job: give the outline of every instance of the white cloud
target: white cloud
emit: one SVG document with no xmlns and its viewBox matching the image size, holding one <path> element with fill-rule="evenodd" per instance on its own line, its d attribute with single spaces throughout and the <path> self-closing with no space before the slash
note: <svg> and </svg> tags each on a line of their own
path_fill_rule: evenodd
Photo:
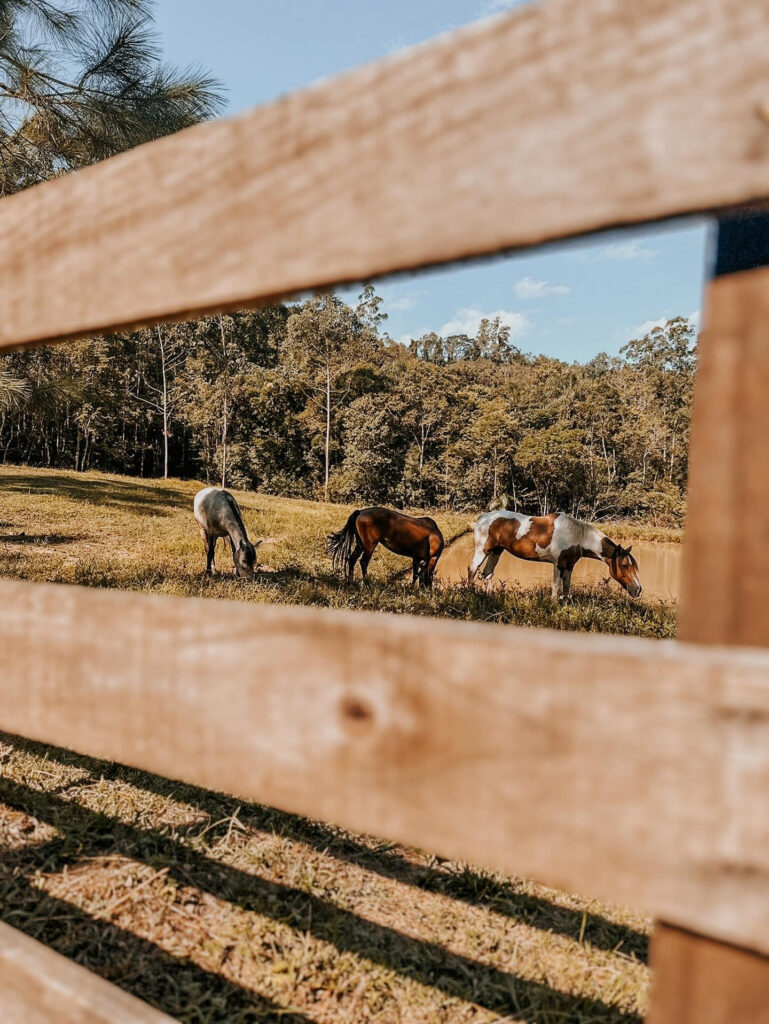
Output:
<svg viewBox="0 0 769 1024">
<path fill-rule="evenodd" d="M 653 320 L 648 320 L 631 328 L 630 329 L 629 337 L 635 339 L 641 339 L 655 328 L 663 328 L 669 319 L 666 315 Z"/>
<path fill-rule="evenodd" d="M 482 16 L 488 16 L 499 13 L 518 5 L 525 0 L 482 0 L 479 7 L 479 11 Z"/>
<path fill-rule="evenodd" d="M 399 298 L 384 301 L 385 312 L 399 312 L 412 310 L 416 303 L 416 298 L 411 295 L 406 295 Z"/>
<path fill-rule="evenodd" d="M 495 310 L 486 312 L 472 308 L 462 308 L 456 312 L 454 316 L 437 330 L 442 337 L 458 334 L 465 334 L 471 337 L 476 336 L 481 320 L 485 318 L 491 320 L 499 316 L 501 323 L 509 327 L 511 341 L 526 334 L 530 327 L 529 318 L 524 314 L 516 311 L 502 310 Z"/>
<path fill-rule="evenodd" d="M 416 306 L 420 297 L 427 293 L 423 290 L 412 288 L 405 290 L 400 286 L 384 285 L 377 290 L 383 301 L 382 311 L 386 313 L 408 312 Z"/>
<path fill-rule="evenodd" d="M 547 280 L 539 281 L 529 276 L 525 276 L 516 282 L 514 286 L 515 293 L 519 298 L 526 299 L 532 299 L 550 296 L 563 296 L 569 294 L 571 290 L 568 286 L 556 284 L 553 284 Z"/>
<path fill-rule="evenodd" d="M 654 259 L 659 252 L 635 239 L 627 242 L 609 244 L 601 248 L 595 255 L 594 259 L 614 261 L 629 261 L 638 260 L 649 261 Z"/>
<path fill-rule="evenodd" d="M 651 319 L 630 328 L 628 334 L 628 338 L 633 339 L 640 339 L 655 328 L 664 328 L 668 321 L 673 318 L 672 315 L 664 315 L 655 319 Z M 697 332 L 700 328 L 700 323 L 701 311 L 697 309 L 688 314 L 686 317 L 693 325 Z"/>
</svg>

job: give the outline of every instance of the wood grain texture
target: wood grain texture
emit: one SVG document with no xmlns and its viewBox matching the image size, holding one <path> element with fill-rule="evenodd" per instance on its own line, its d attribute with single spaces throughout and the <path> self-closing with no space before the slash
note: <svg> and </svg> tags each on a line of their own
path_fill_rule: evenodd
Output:
<svg viewBox="0 0 769 1024">
<path fill-rule="evenodd" d="M 646 1024 L 769 1024 L 769 964 L 766 957 L 665 925 L 658 925 L 655 929 L 651 948 L 652 984 L 652 1006 Z"/>
<path fill-rule="evenodd" d="M 1 581 L 0 649 L 5 652 L 0 729 L 131 765 L 560 886 L 646 908 L 676 923 L 769 951 L 766 896 L 769 873 L 769 654 L 692 648 L 638 639 L 583 636 L 426 619 L 183 599 Z"/>
<path fill-rule="evenodd" d="M 202 125 L 2 201 L 0 205 L 0 346 L 64 337 L 199 312 L 258 303 L 297 291 L 604 229 L 769 198 L 769 125 L 759 112 L 769 100 L 769 7 L 764 0 L 550 0 L 521 8 L 229 120 Z"/>
<path fill-rule="evenodd" d="M 710 283 L 706 298 L 705 325 L 700 338 L 690 459 L 690 472 L 679 635 L 682 639 L 703 643 L 769 645 L 769 267 L 723 276 Z"/>
<path fill-rule="evenodd" d="M 700 644 L 769 645 L 769 345 L 769 267 L 725 275 L 710 282 L 706 299 L 705 329 L 700 336 L 694 409 L 679 637 Z M 664 925 L 657 926 L 652 944 L 654 979 L 650 1024 L 769 1024 L 769 958 Z M 769 927 L 769 891 L 764 878 L 759 895 L 767 931 Z M 744 752 L 746 772 L 750 773 L 751 754 Z M 766 954 L 767 946 L 744 941 L 742 945 L 759 947 Z"/>
<path fill-rule="evenodd" d="M 0 1020 L 5 1024 L 77 1024 L 173 1024 L 174 1019 L 146 1004 L 51 949 L 0 921 Z"/>
</svg>

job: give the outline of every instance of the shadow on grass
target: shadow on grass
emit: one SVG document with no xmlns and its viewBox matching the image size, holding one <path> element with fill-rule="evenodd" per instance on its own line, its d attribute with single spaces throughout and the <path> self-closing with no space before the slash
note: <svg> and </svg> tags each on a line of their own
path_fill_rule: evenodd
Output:
<svg viewBox="0 0 769 1024">
<path fill-rule="evenodd" d="M 219 975 L 201 968 L 189 960 L 172 955 L 154 943 L 108 922 L 96 919 L 72 903 L 45 893 L 25 877 L 35 872 L 55 870 L 68 861 L 62 855 L 62 840 L 55 840 L 20 850 L 4 851 L 0 864 L 0 919 L 73 960 L 174 1018 L 190 1021 L 279 1021 L 283 1024 L 311 1024 L 311 1020 L 299 1012 L 291 1012 Z"/>
<path fill-rule="evenodd" d="M 469 904 L 487 908 L 535 928 L 560 934 L 576 941 L 581 936 L 595 948 L 622 952 L 644 962 L 648 960 L 649 938 L 645 933 L 610 921 L 600 915 L 558 905 L 546 899 L 521 890 L 511 881 L 498 878 L 482 870 L 468 866 L 447 866 L 436 861 L 426 866 L 410 860 L 390 844 L 369 844 L 330 826 L 269 807 L 249 804 L 184 783 L 180 783 L 111 762 L 106 762 L 0 733 L 0 740 L 39 756 L 44 756 L 88 772 L 91 778 L 122 781 L 142 790 L 191 805 L 207 814 L 214 821 L 228 821 L 237 807 L 239 821 L 255 830 L 269 832 L 309 845 L 318 851 L 386 877 Z M 194 834 L 200 825 L 188 829 L 176 827 L 179 835 Z"/>
<path fill-rule="evenodd" d="M 338 951 L 354 954 L 457 999 L 480 1005 L 495 1013 L 515 1013 L 518 1020 L 532 1024 L 556 1015 L 575 1024 L 584 1019 L 614 1024 L 641 1024 L 640 1017 L 589 997 L 566 995 L 545 985 L 449 951 L 430 941 L 414 938 L 395 929 L 372 922 L 313 893 L 261 878 L 203 855 L 158 830 L 137 828 L 58 797 L 0 778 L 0 799 L 65 833 L 63 838 L 45 843 L 45 870 L 56 872 L 82 858 L 114 852 L 167 871 L 170 878 L 255 913 L 265 915 L 334 946 Z M 15 874 L 26 874 L 40 867 L 39 853 L 31 846 L 29 864 L 25 864 L 22 856 L 15 865 Z"/>
<path fill-rule="evenodd" d="M 45 475 L 18 472 L 0 476 L 0 489 L 7 492 L 60 496 L 104 507 L 120 508 L 138 515 L 170 515 L 170 509 L 188 508 L 192 513 L 192 500 L 170 488 L 140 481 L 131 482 L 112 479 L 96 480 L 84 477 L 80 478 L 76 473 L 52 472 Z"/>
<path fill-rule="evenodd" d="M 0 543 L 40 546 L 57 546 L 77 542 L 85 539 L 83 535 L 43 534 L 27 534 L 23 532 L 18 534 L 0 534 Z"/>
</svg>

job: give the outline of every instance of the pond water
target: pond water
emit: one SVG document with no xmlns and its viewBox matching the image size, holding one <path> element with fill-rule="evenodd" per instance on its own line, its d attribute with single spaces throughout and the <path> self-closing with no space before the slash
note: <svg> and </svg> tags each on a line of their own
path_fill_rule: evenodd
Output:
<svg viewBox="0 0 769 1024">
<path fill-rule="evenodd" d="M 638 563 L 640 579 L 644 589 L 642 600 L 677 600 L 679 595 L 682 548 L 681 544 L 633 541 L 632 548 Z M 505 552 L 500 559 L 494 575 L 495 582 L 513 583 L 526 587 L 548 585 L 552 582 L 552 565 L 521 560 Z M 465 581 L 473 550 L 473 536 L 468 534 L 462 537 L 444 551 L 438 564 L 437 578 L 449 584 Z M 572 587 L 585 583 L 595 584 L 610 578 L 605 563 L 590 559 L 580 559 L 573 573 Z M 619 588 L 613 581 L 610 586 Z"/>
</svg>

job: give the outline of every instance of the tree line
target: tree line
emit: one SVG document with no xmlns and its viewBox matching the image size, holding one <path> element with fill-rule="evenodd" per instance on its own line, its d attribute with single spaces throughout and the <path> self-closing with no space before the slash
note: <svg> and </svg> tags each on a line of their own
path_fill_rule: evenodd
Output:
<svg viewBox="0 0 769 1024">
<path fill-rule="evenodd" d="M 93 469 L 137 475 L 188 477 L 291 496 L 406 506 L 477 510 L 495 501 L 531 511 L 565 510 L 584 518 L 635 516 L 666 524 L 680 521 L 684 508 L 691 398 L 696 356 L 694 325 L 681 316 L 625 345 L 618 358 L 602 354 L 583 364 L 524 354 L 510 342 L 509 330 L 497 320 L 483 320 L 475 337 L 426 335 L 405 346 L 388 338 L 379 296 L 367 285 L 353 307 L 331 293 L 300 302 L 4 355 L 0 363 L 0 457 L 3 461 L 82 470 Z"/>
<path fill-rule="evenodd" d="M 510 343 L 509 330 L 498 321 L 483 321 L 474 337 L 426 335 L 403 347 L 388 338 L 379 296 L 367 285 L 354 308 L 331 295 L 292 304 L 0 356 L 0 458 L 6 462 L 151 475 L 189 476 L 284 494 L 402 505 L 477 509 L 495 501 L 533 510 L 564 509 L 590 518 L 625 514 L 676 522 L 683 512 L 695 339 L 693 326 L 679 317 L 626 346 L 617 359 L 601 355 L 584 365 L 524 354 Z M 179 70 L 163 62 L 155 29 L 153 0 L 7 0 L 0 5 L 0 197 L 208 118 L 222 109 L 221 89 L 204 70 Z"/>
</svg>

